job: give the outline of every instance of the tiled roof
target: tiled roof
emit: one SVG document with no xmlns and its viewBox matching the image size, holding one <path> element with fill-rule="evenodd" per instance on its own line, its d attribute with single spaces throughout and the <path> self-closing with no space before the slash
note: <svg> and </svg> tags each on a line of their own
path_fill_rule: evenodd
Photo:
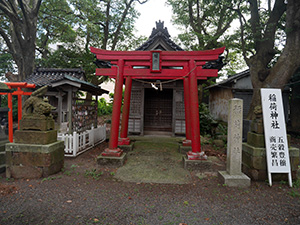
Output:
<svg viewBox="0 0 300 225">
<path fill-rule="evenodd" d="M 250 76 L 250 72 L 248 68 L 247 70 L 241 72 L 233 75 L 226 79 L 219 82 L 215 84 L 205 88 L 206 89 L 208 89 L 219 86 L 229 85 L 230 83 L 245 77 L 248 76 Z"/>
<path fill-rule="evenodd" d="M 157 39 L 161 38 L 175 51 L 183 51 L 183 49 L 172 41 L 170 38 L 170 36 L 166 27 L 164 27 L 164 22 L 158 21 L 160 22 L 156 22 L 156 28 L 153 28 L 152 32 L 148 40 L 135 50 L 139 51 L 143 51 L 148 50 L 149 46 L 154 43 Z"/>
<path fill-rule="evenodd" d="M 107 93 L 109 92 L 103 89 L 102 89 L 98 86 L 93 85 L 93 84 L 86 81 L 85 78 L 85 72 L 81 69 L 72 69 L 66 68 L 68 69 L 46 68 L 39 68 L 34 71 L 32 75 L 23 81 L 31 84 L 35 84 L 37 88 L 47 85 L 51 87 L 57 86 L 56 83 L 62 81 L 67 81 L 67 80 L 75 82 L 80 84 L 81 86 L 80 90 L 86 91 L 97 94 Z"/>
<path fill-rule="evenodd" d="M 22 82 L 24 82 L 36 84 L 36 86 L 40 87 L 46 85 L 50 85 L 51 83 L 65 79 L 65 75 L 76 78 L 80 80 L 85 80 L 85 74 L 83 70 L 81 69 L 73 69 L 47 68 L 39 68 L 34 71 L 32 75 L 31 75 Z"/>
</svg>

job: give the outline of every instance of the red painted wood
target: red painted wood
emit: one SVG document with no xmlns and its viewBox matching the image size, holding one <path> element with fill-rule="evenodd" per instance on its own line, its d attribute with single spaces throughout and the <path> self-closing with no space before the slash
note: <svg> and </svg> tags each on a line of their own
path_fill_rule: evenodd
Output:
<svg viewBox="0 0 300 225">
<path fill-rule="evenodd" d="M 196 153 L 201 152 L 200 135 L 199 110 L 198 97 L 198 93 L 197 80 L 195 71 L 192 71 L 189 78 L 190 96 L 190 115 L 191 131 L 192 151 L 192 152 Z M 196 63 L 192 60 L 189 61 L 190 68 L 194 68 Z"/>
<path fill-rule="evenodd" d="M 188 68 L 180 69 L 162 69 L 162 73 L 152 73 L 150 69 L 140 69 L 124 68 L 124 77 L 128 77 L 129 76 L 133 79 L 173 79 L 184 78 L 184 76 L 188 75 L 189 71 Z M 203 69 L 199 67 L 198 66 L 195 70 L 197 79 L 205 79 L 208 77 L 217 77 L 218 73 L 218 70 L 214 69 Z M 96 75 L 101 76 L 108 76 L 111 78 L 116 78 L 117 74 L 118 74 L 118 70 L 115 66 L 111 68 L 97 68 L 96 71 Z"/>
<path fill-rule="evenodd" d="M 34 88 L 37 86 L 34 84 L 28 84 L 25 82 L 5 82 L 5 83 L 10 89 L 15 88 L 17 88 L 17 91 L 15 91 L 12 93 L 0 93 L 0 95 L 8 95 L 8 106 L 9 110 L 8 115 L 8 121 L 9 137 L 9 141 L 12 142 L 13 142 L 13 112 L 12 99 L 12 95 L 18 95 L 18 129 L 20 129 L 19 121 L 21 120 L 22 116 L 22 95 L 31 95 L 31 92 L 25 92 L 20 88 Z"/>
<path fill-rule="evenodd" d="M 223 53 L 225 49 L 225 47 L 223 47 L 221 48 L 209 50 L 197 51 L 162 51 L 162 55 L 168 56 L 171 55 L 177 56 L 180 58 L 179 59 L 183 56 L 190 56 L 193 58 L 198 55 L 219 55 Z M 101 55 L 104 56 L 109 55 L 113 55 L 118 57 L 135 56 L 150 56 L 151 51 L 117 51 L 105 50 L 92 47 L 90 47 L 91 52 L 97 55 Z"/>
<path fill-rule="evenodd" d="M 123 80 L 124 80 L 123 74 L 124 60 L 120 59 L 118 65 L 119 69 L 119 73 L 117 78 L 116 81 L 114 95 L 113 109 L 112 116 L 112 121 L 110 137 L 109 145 L 109 149 L 117 149 L 118 145 L 119 128 L 120 120 L 120 114 L 121 110 L 122 98 Z"/>
<path fill-rule="evenodd" d="M 125 86 L 124 103 L 122 115 L 121 131 L 120 136 L 122 138 L 127 138 L 128 130 L 128 124 L 130 108 L 131 91 L 132 87 L 132 79 L 131 77 L 127 77 L 126 79 Z"/>
<path fill-rule="evenodd" d="M 190 91 L 189 82 L 189 78 L 185 78 L 184 81 L 184 94 L 185 112 L 185 122 L 186 134 L 186 138 L 187 140 L 191 140 L 191 131 L 190 114 Z"/>
<path fill-rule="evenodd" d="M 8 108 L 10 109 L 8 113 L 8 124 L 9 136 L 9 140 L 12 144 L 13 140 L 13 112 L 12 95 L 11 93 L 8 93 Z"/>
</svg>

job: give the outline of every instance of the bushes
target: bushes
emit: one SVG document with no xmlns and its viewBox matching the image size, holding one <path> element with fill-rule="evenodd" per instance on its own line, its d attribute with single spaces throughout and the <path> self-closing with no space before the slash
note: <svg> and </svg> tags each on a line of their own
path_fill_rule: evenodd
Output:
<svg viewBox="0 0 300 225">
<path fill-rule="evenodd" d="M 202 103 L 200 104 L 199 105 L 199 111 L 200 127 L 200 131 L 201 135 L 205 135 L 209 134 L 210 135 L 215 136 L 217 131 L 222 134 L 226 134 L 226 128 L 221 124 L 214 120 L 209 111 L 207 104 L 203 103 Z"/>
<path fill-rule="evenodd" d="M 109 102 L 108 104 L 106 100 L 104 99 L 106 98 L 100 98 L 98 101 L 98 116 L 107 115 L 113 114 L 112 113 L 112 103 Z"/>
</svg>

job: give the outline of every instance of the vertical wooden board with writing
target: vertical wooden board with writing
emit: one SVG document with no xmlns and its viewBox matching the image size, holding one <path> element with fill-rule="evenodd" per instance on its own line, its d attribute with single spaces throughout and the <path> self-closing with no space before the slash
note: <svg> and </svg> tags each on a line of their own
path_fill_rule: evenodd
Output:
<svg viewBox="0 0 300 225">
<path fill-rule="evenodd" d="M 266 151 L 268 170 L 269 173 L 291 173 L 289 154 L 284 115 L 283 107 L 281 89 L 261 89 L 262 107 L 263 113 L 264 129 L 265 135 Z"/>
</svg>

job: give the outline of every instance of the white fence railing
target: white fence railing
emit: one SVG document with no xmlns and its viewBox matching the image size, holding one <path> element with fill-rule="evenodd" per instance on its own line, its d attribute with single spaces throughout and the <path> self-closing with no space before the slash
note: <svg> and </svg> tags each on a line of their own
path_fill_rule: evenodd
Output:
<svg viewBox="0 0 300 225">
<path fill-rule="evenodd" d="M 102 125 L 104 126 L 99 126 L 96 128 L 91 129 L 81 133 L 73 132 L 73 134 L 68 134 L 58 133 L 58 140 L 60 140 L 64 141 L 65 147 L 65 156 L 74 157 L 88 150 L 97 144 L 101 143 L 102 142 L 106 139 L 106 125 Z"/>
</svg>

